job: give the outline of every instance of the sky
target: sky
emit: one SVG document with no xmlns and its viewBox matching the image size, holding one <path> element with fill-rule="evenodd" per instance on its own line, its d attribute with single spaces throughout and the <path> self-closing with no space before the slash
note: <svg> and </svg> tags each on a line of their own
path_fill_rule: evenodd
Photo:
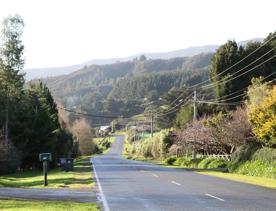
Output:
<svg viewBox="0 0 276 211">
<path fill-rule="evenodd" d="M 229 39 L 240 41 L 252 38 L 263 38 L 276 29 L 276 0 L 270 0 L 143 0 L 17 0 L 0 0 L 0 20 L 11 14 L 20 14 L 25 22 L 23 41 L 25 49 L 26 68 L 54 67 L 78 64 L 94 59 L 125 57 L 144 52 L 162 52 L 176 50 L 188 47 L 213 44 L 222 44 Z"/>
</svg>

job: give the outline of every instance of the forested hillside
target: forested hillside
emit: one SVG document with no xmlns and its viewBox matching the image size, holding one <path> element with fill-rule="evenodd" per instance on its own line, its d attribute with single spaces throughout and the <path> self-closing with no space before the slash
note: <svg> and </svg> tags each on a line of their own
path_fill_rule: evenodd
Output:
<svg viewBox="0 0 276 211">
<path fill-rule="evenodd" d="M 49 78 L 43 80 L 49 87 L 56 98 L 60 99 L 64 106 L 71 108 L 78 109 L 84 112 L 100 114 L 133 115 L 143 112 L 144 108 L 141 104 L 146 97 L 149 100 L 154 100 L 169 90 L 174 87 L 178 88 L 186 84 L 191 85 L 207 79 L 208 75 L 208 68 L 212 56 L 212 52 L 207 54 L 201 54 L 191 57 L 187 57 L 168 59 L 148 59 L 143 55 L 130 61 L 104 65 L 95 65 L 87 66 L 75 72 L 68 75 Z"/>
</svg>

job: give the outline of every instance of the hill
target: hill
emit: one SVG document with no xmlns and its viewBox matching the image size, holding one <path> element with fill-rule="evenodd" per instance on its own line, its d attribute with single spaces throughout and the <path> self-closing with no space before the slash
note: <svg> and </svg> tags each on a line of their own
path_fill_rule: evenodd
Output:
<svg viewBox="0 0 276 211">
<path fill-rule="evenodd" d="M 99 65 L 94 65 L 86 66 L 77 71 L 70 74 L 56 77 L 50 77 L 43 80 L 49 87 L 55 97 L 59 99 L 67 107 L 81 110 L 85 112 L 101 114 L 134 115 L 143 112 L 144 108 L 141 105 L 145 97 L 149 100 L 156 100 L 156 97 L 165 93 L 172 88 L 177 88 L 187 84 L 191 85 L 206 79 L 212 53 L 195 55 L 191 57 L 181 57 L 169 59 L 148 59 L 141 56 L 138 60 L 136 57 L 133 61 L 117 62 L 113 64 Z"/>
<path fill-rule="evenodd" d="M 26 75 L 27 80 L 31 80 L 36 78 L 40 78 L 51 77 L 62 75 L 69 74 L 80 69 L 86 67 L 84 66 L 96 65 L 100 65 L 113 64 L 119 62 L 125 62 L 130 61 L 136 58 L 138 58 L 142 55 L 144 55 L 149 59 L 169 59 L 179 57 L 189 57 L 204 53 L 214 53 L 215 51 L 218 47 L 218 45 L 207 45 L 205 46 L 201 46 L 191 47 L 173 51 L 157 53 L 141 53 L 134 55 L 126 57 L 120 58 L 100 59 L 96 59 L 85 62 L 84 63 L 70 66 L 59 67 L 39 68 L 25 69 Z"/>
</svg>

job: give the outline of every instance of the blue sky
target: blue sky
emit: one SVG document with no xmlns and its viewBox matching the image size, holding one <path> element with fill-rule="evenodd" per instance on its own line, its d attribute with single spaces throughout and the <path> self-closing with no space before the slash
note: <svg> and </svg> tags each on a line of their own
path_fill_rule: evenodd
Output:
<svg viewBox="0 0 276 211">
<path fill-rule="evenodd" d="M 0 4 L 0 19 L 10 14 L 20 13 L 26 24 L 23 40 L 25 47 L 26 68 L 62 66 L 81 63 L 92 59 L 122 57 L 144 52 L 160 52 L 180 49 L 186 47 L 211 44 L 221 44 L 230 39 L 234 39 L 238 41 L 254 38 L 264 37 L 270 32 L 275 30 L 276 12 L 275 14 L 276 1 L 270 0 L 254 1 L 238 0 L 143 0 L 27 0 L 2 0 Z"/>
</svg>

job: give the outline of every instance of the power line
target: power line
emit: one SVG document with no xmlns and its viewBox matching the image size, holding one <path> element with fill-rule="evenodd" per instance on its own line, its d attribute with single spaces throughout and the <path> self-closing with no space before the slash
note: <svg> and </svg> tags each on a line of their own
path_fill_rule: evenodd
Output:
<svg viewBox="0 0 276 211">
<path fill-rule="evenodd" d="M 213 77 L 199 83 L 193 85 L 187 88 L 191 89 L 207 82 L 214 78 L 219 76 L 225 73 L 229 70 L 237 65 L 252 55 L 260 49 L 266 45 L 272 40 L 276 37 L 276 35 L 275 35 L 272 37 L 256 49 L 242 59 L 237 62 L 231 66 L 221 72 L 217 75 Z"/>
<path fill-rule="evenodd" d="M 276 49 L 276 47 L 274 47 L 274 48 L 267 52 L 263 55 L 246 66 L 241 69 L 237 71 L 233 74 L 230 76 L 233 76 L 240 72 L 246 68 L 250 66 L 268 54 L 275 49 Z M 206 88 L 207 88 L 207 89 L 212 87 L 217 86 L 223 83 L 226 83 L 226 81 L 222 81 L 225 79 L 220 79 L 222 80 L 217 81 L 214 83 L 203 86 L 200 87 L 204 89 Z M 275 57 L 275 55 L 273 56 L 269 59 L 268 59 L 264 62 L 256 66 L 248 71 L 244 72 L 238 76 L 237 76 L 233 78 L 229 78 L 232 79 L 227 81 L 227 82 L 232 80 L 243 75 L 248 72 L 252 71 L 254 69 L 270 60 Z"/>
<path fill-rule="evenodd" d="M 213 104 L 218 105 L 239 105 L 243 103 L 243 101 L 236 102 L 230 103 L 222 103 L 218 102 L 206 101 L 196 101 L 199 103 Z"/>
<path fill-rule="evenodd" d="M 224 99 L 225 98 L 233 95 L 240 92 L 245 90 L 248 89 L 248 86 L 245 87 L 236 91 L 220 97 L 221 98 L 211 99 L 208 100 L 225 101 L 236 98 L 237 97 L 241 96 L 245 93 L 238 95 L 234 96 L 236 97 Z M 276 74 L 276 71 L 273 72 L 262 79 L 260 80 L 263 81 L 264 81 L 269 78 L 275 74 Z M 271 79 L 271 82 L 275 80 L 276 80 L 276 79 L 275 77 L 272 81 Z"/>
<path fill-rule="evenodd" d="M 166 113 L 163 113 L 159 115 L 156 115 L 156 117 L 158 117 L 165 116 L 165 115 L 173 113 L 179 110 L 178 108 L 173 110 L 172 110 Z M 182 107 L 186 105 L 191 101 L 187 100 L 182 106 Z"/>
<path fill-rule="evenodd" d="M 193 93 L 192 93 L 189 95 L 183 100 L 179 103 L 173 107 L 169 109 L 166 110 L 168 111 L 159 112 L 155 113 L 155 115 L 158 114 L 163 114 L 169 112 L 179 106 L 183 103 L 189 99 L 187 98 L 190 98 L 191 97 Z"/>
<path fill-rule="evenodd" d="M 65 111 L 79 115 L 89 116 L 97 118 L 102 118 L 111 119 L 124 118 L 126 117 L 118 116 L 109 116 L 94 114 L 85 113 L 72 110 L 67 108 L 61 107 L 56 107 L 59 109 L 65 110 Z"/>
</svg>

